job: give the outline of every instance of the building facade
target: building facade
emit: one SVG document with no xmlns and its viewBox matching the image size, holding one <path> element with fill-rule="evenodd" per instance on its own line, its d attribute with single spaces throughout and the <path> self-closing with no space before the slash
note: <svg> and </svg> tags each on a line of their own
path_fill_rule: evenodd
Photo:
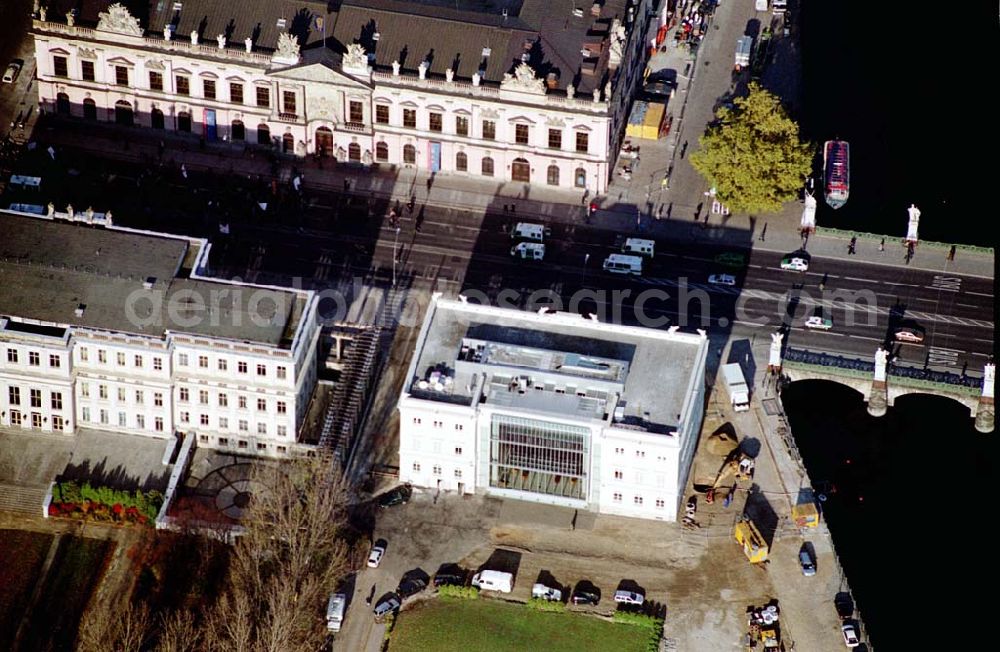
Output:
<svg viewBox="0 0 1000 652">
<path fill-rule="evenodd" d="M 631 99 L 644 70 L 644 35 L 653 14 L 651 0 L 604 0 L 585 11 L 569 7 L 556 20 L 546 0 L 502 0 L 486 11 L 478 3 L 457 2 L 454 11 L 431 3 L 384 0 L 346 0 L 335 4 L 313 0 L 254 0 L 224 4 L 211 0 L 157 1 L 55 0 L 36 14 L 33 25 L 40 106 L 43 110 L 77 118 L 262 146 L 298 155 L 328 155 L 356 165 L 391 165 L 433 172 L 604 193 L 620 147 Z"/>
<path fill-rule="evenodd" d="M 203 240 L 121 229 L 91 215 L 39 217 L 0 211 L 0 231 L 5 234 L 0 250 L 0 427 L 71 436 L 81 427 L 167 439 L 180 432 L 197 434 L 199 445 L 249 454 L 280 456 L 292 453 L 316 382 L 317 300 L 312 292 L 211 279 L 204 276 L 210 245 Z"/>
<path fill-rule="evenodd" d="M 530 313 L 435 298 L 428 310 L 400 400 L 400 479 L 420 487 L 463 493 L 478 493 L 612 514 L 669 521 L 676 519 L 704 415 L 706 335 L 601 323 L 568 313 Z"/>
</svg>

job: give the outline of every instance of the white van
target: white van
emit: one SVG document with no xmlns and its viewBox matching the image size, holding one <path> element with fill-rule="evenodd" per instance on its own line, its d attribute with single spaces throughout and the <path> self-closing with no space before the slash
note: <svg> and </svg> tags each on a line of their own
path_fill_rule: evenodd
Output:
<svg viewBox="0 0 1000 652">
<path fill-rule="evenodd" d="M 643 256 L 651 258 L 655 255 L 655 241 L 646 239 L 634 238 L 627 238 L 621 248 L 622 253 Z"/>
<path fill-rule="evenodd" d="M 608 272 L 624 274 L 638 275 L 642 275 L 642 258 L 634 255 L 612 254 L 603 262 L 603 269 Z"/>
<path fill-rule="evenodd" d="M 545 245 L 540 243 L 532 242 L 520 242 L 512 248 L 510 252 L 513 257 L 528 260 L 543 260 L 545 253 Z"/>
<path fill-rule="evenodd" d="M 511 233 L 511 239 L 540 243 L 544 242 L 544 237 L 547 235 L 545 227 L 540 224 L 523 222 L 517 223 Z"/>
<path fill-rule="evenodd" d="M 326 617 L 328 630 L 334 632 L 340 631 L 345 613 L 346 603 L 346 595 L 341 593 L 332 593 L 328 602 Z"/>
<path fill-rule="evenodd" d="M 475 574 L 471 582 L 472 585 L 482 590 L 498 591 L 502 593 L 511 593 L 513 586 L 513 575 L 510 573 L 491 570 L 484 570 L 479 573 Z"/>
</svg>

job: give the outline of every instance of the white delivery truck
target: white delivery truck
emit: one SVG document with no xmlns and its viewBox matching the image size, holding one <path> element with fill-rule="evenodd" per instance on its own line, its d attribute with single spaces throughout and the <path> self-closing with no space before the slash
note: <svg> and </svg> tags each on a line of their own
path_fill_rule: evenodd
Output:
<svg viewBox="0 0 1000 652">
<path fill-rule="evenodd" d="M 343 622 L 346 605 L 346 595 L 341 593 L 332 593 L 328 602 L 326 618 L 327 618 L 327 629 L 332 632 L 339 632 Z"/>
<path fill-rule="evenodd" d="M 511 573 L 492 570 L 484 570 L 475 574 L 471 581 L 471 585 L 483 590 L 498 591 L 502 593 L 511 593 L 513 586 L 513 576 Z"/>
<path fill-rule="evenodd" d="M 547 229 L 543 225 L 534 223 L 522 222 L 516 224 L 511 232 L 511 239 L 518 241 L 543 243 L 545 236 L 549 234 Z"/>
<path fill-rule="evenodd" d="M 655 240 L 635 238 L 627 238 L 622 245 L 621 249 L 623 254 L 629 254 L 643 256 L 651 258 L 655 255 Z"/>
<path fill-rule="evenodd" d="M 511 255 L 517 258 L 528 260 L 543 260 L 545 253 L 545 245 L 540 243 L 532 242 L 520 242 L 511 248 Z"/>
<path fill-rule="evenodd" d="M 638 275 L 642 275 L 642 258 L 638 256 L 621 254 L 612 254 L 605 259 L 603 265 L 603 269 L 609 272 L 623 274 Z"/>
<path fill-rule="evenodd" d="M 721 369 L 727 392 L 735 412 L 749 411 L 750 391 L 745 380 L 743 372 L 739 364 L 735 363 L 731 363 L 722 366 Z"/>
</svg>

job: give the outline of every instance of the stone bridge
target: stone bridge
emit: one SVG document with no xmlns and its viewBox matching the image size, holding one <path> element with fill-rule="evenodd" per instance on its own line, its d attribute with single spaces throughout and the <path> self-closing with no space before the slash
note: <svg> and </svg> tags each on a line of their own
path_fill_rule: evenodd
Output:
<svg viewBox="0 0 1000 652">
<path fill-rule="evenodd" d="M 981 432 L 992 432 L 994 418 L 993 399 L 982 395 L 982 390 L 973 387 L 934 382 L 889 374 L 884 382 L 876 381 L 873 373 L 860 370 L 790 361 L 782 363 L 781 375 L 791 382 L 803 380 L 825 380 L 849 386 L 862 394 L 869 405 L 869 412 L 875 416 L 882 416 L 888 407 L 893 405 L 898 397 L 910 394 L 927 394 L 946 397 L 969 407 L 971 417 L 976 420 L 976 428 Z"/>
</svg>

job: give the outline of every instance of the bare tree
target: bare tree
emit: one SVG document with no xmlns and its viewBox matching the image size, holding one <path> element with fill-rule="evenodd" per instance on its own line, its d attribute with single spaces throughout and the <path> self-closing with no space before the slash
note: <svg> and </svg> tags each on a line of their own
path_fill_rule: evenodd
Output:
<svg viewBox="0 0 1000 652">
<path fill-rule="evenodd" d="M 102 602 L 87 611 L 79 627 L 76 652 L 105 652 L 112 649 L 118 652 L 140 652 L 149 641 L 151 632 L 151 621 L 149 611 L 145 604 L 135 605 L 128 601 L 120 611 L 116 611 L 115 605 L 107 602 Z"/>
<path fill-rule="evenodd" d="M 346 518 L 346 489 L 342 479 L 329 460 L 310 458 L 280 465 L 261 462 L 256 465 L 251 482 L 256 489 L 241 524 L 246 530 L 234 546 L 227 591 L 206 622 L 206 647 L 244 652 L 293 652 L 318 649 L 325 641 L 326 633 L 320 613 L 328 596 L 347 569 L 347 547 L 344 541 Z"/>
<path fill-rule="evenodd" d="M 198 652 L 203 649 L 201 645 L 203 636 L 196 622 L 194 614 L 185 610 L 179 610 L 162 617 L 157 644 L 155 652 Z"/>
</svg>

